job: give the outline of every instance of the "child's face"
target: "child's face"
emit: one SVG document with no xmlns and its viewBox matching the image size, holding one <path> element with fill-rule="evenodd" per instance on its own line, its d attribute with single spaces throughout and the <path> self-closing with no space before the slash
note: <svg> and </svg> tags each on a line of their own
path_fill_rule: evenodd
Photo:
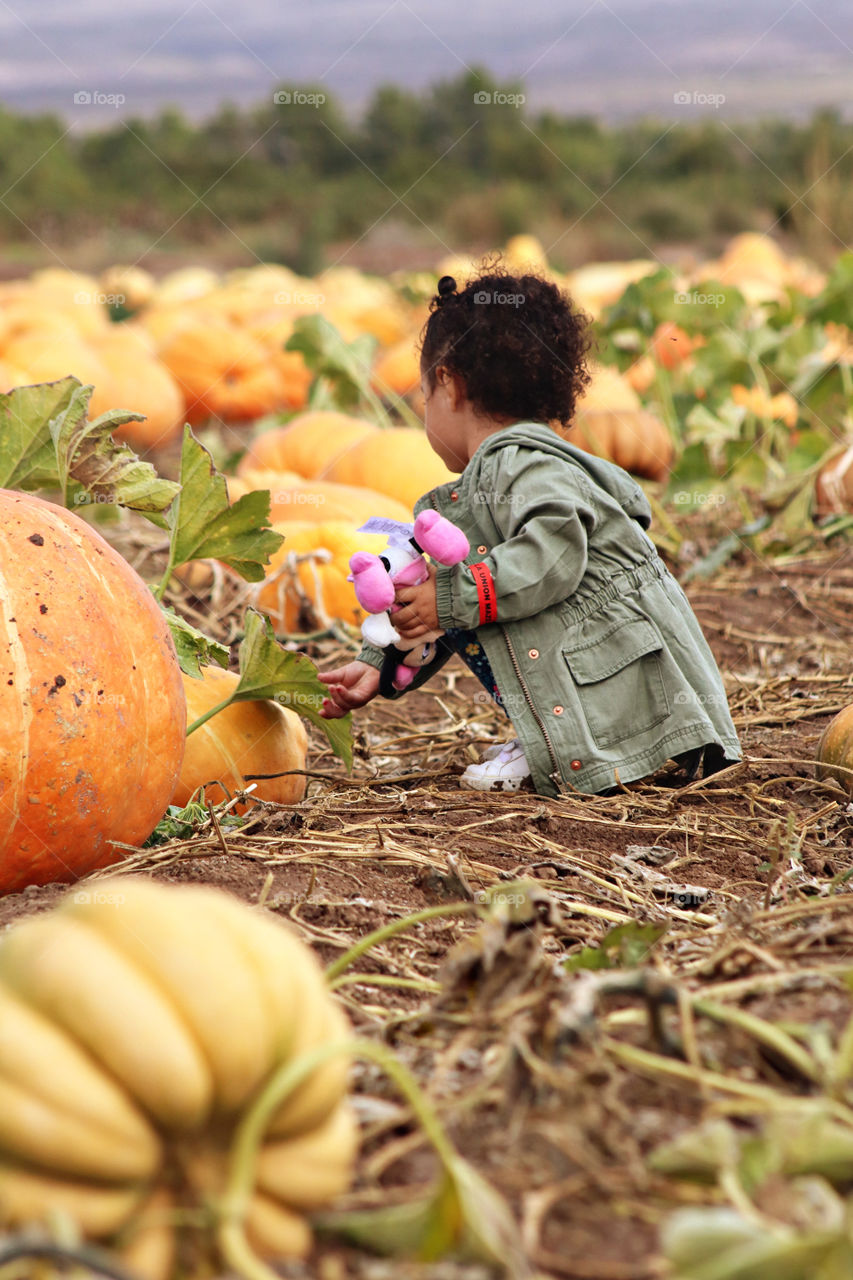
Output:
<svg viewBox="0 0 853 1280">
<path fill-rule="evenodd" d="M 465 415 L 461 410 L 458 387 L 452 377 L 439 370 L 436 377 L 435 385 L 431 388 L 425 373 L 421 378 L 421 387 L 424 398 L 425 431 L 429 444 L 446 466 L 453 472 L 462 472 L 468 461 L 464 438 L 464 425 Z"/>
</svg>

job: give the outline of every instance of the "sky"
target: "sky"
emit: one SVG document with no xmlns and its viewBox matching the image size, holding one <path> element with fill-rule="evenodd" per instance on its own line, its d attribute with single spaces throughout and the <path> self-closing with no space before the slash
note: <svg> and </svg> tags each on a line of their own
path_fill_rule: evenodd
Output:
<svg viewBox="0 0 853 1280">
<path fill-rule="evenodd" d="M 742 119 L 765 112 L 802 118 L 818 106 L 833 106 L 850 116 L 853 79 L 853 0 L 563 0 L 300 0 L 109 0 L 0 0 L 0 102 L 20 112 L 53 111 L 82 129 L 106 127 L 118 117 L 150 116 L 166 105 L 178 106 L 194 120 L 210 114 L 226 100 L 245 106 L 265 101 L 282 82 L 312 83 L 337 97 L 351 114 L 358 114 L 379 84 L 397 83 L 415 90 L 455 76 L 475 64 L 486 68 L 500 80 L 521 79 L 528 107 L 618 120 L 639 115 L 674 118 L 707 113 Z"/>
</svg>

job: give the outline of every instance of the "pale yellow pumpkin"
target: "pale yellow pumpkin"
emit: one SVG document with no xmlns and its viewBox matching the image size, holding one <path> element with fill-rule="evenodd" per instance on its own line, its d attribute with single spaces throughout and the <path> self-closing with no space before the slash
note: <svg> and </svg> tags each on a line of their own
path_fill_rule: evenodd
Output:
<svg viewBox="0 0 853 1280">
<path fill-rule="evenodd" d="M 255 775 L 286 775 L 257 778 L 252 795 L 259 799 L 287 805 L 298 803 L 305 794 L 306 778 L 286 771 L 306 769 L 307 735 L 302 719 L 295 711 L 272 699 L 233 702 L 188 736 L 180 776 L 171 804 L 184 806 L 199 787 L 204 787 L 205 800 L 218 803 L 245 788 Z M 239 682 L 238 674 L 208 665 L 203 670 L 201 680 L 183 675 L 188 725 L 231 695 Z"/>
</svg>

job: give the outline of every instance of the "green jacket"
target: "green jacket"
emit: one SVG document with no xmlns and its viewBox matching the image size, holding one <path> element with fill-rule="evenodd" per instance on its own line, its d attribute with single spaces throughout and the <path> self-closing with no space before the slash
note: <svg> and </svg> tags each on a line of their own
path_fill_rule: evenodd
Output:
<svg viewBox="0 0 853 1280">
<path fill-rule="evenodd" d="M 472 552 L 461 566 L 436 568 L 437 612 L 441 626 L 475 629 L 530 767 L 536 791 L 547 796 L 574 791 L 594 793 L 647 776 L 676 754 L 717 742 L 730 760 L 740 759 L 740 748 L 715 660 L 683 591 L 662 562 L 647 534 L 652 512 L 640 487 L 624 470 L 573 447 L 545 425 L 520 421 L 488 437 L 477 449 L 457 481 L 440 486 L 417 502 L 415 512 L 431 506 L 460 526 L 469 538 Z M 481 624 L 479 586 L 468 566 L 480 562 L 488 568 L 495 588 L 498 620 Z M 441 647 L 434 661 L 419 671 L 409 689 L 423 684 L 451 655 Z M 358 657 L 376 667 L 382 666 L 382 651 L 365 644 Z"/>
</svg>

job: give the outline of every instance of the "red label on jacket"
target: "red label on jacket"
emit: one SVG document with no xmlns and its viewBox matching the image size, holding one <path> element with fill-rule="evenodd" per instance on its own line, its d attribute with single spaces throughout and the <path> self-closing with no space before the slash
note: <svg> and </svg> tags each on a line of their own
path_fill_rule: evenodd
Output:
<svg viewBox="0 0 853 1280">
<path fill-rule="evenodd" d="M 479 604 L 479 623 L 483 624 L 495 622 L 498 616 L 495 586 L 490 570 L 484 562 L 479 562 L 468 566 L 476 582 Z"/>
</svg>

